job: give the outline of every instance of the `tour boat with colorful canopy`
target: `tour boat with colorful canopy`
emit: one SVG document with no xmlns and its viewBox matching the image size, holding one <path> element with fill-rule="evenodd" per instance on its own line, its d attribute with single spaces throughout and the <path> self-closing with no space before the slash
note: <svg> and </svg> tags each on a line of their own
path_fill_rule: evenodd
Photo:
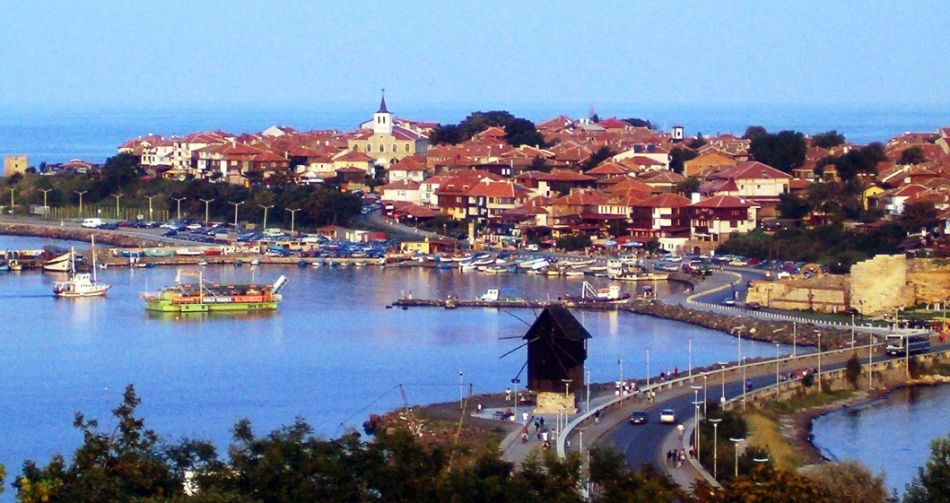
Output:
<svg viewBox="0 0 950 503">
<path fill-rule="evenodd" d="M 140 296 L 145 302 L 145 310 L 159 312 L 197 313 L 274 311 L 283 298 L 279 292 L 289 281 L 286 276 L 281 275 L 273 284 L 219 284 L 203 280 L 201 271 L 196 272 L 179 270 L 176 276 L 176 284 L 164 288 L 158 292 L 145 292 Z M 182 276 L 197 277 L 197 282 L 182 282 Z"/>
</svg>

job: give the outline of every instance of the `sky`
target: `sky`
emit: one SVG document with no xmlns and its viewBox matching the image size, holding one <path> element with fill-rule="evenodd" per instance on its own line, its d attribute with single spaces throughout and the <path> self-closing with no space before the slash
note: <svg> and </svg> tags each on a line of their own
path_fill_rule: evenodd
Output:
<svg viewBox="0 0 950 503">
<path fill-rule="evenodd" d="M 0 0 L 0 105 L 165 103 L 170 104 L 221 103 L 245 104 L 354 103 L 385 90 L 404 104 L 609 103 L 950 104 L 950 19 L 942 2 L 812 1 L 471 1 L 467 2 L 291 1 L 134 1 L 31 2 Z"/>
</svg>

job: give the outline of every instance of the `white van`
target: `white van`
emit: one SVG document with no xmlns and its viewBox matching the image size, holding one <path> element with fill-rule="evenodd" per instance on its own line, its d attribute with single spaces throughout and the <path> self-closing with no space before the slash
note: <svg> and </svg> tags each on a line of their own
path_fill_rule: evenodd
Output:
<svg viewBox="0 0 950 503">
<path fill-rule="evenodd" d="M 85 228 L 96 228 L 103 224 L 103 220 L 100 218 L 87 218 L 82 221 L 81 226 Z"/>
<path fill-rule="evenodd" d="M 284 236 L 284 232 L 278 228 L 267 228 L 262 233 L 265 238 L 279 238 Z"/>
</svg>

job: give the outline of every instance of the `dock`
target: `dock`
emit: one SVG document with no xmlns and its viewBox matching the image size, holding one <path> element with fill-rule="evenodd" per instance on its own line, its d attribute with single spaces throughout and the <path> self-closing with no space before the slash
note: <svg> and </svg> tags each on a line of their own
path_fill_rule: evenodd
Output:
<svg viewBox="0 0 950 503">
<path fill-rule="evenodd" d="M 588 302 L 575 299 L 560 299 L 547 301 L 535 300 L 466 300 L 453 298 L 445 299 L 424 299 L 400 298 L 392 303 L 390 307 L 400 307 L 406 309 L 410 307 L 431 307 L 448 309 L 463 308 L 497 308 L 501 309 L 512 308 L 542 308 L 550 304 L 561 304 L 572 308 L 594 310 L 619 310 L 628 304 L 626 303 Z"/>
</svg>

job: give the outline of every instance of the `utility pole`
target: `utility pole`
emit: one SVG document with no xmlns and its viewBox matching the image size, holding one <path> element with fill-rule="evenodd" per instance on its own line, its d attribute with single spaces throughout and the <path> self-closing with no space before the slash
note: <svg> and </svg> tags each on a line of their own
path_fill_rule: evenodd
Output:
<svg viewBox="0 0 950 503">
<path fill-rule="evenodd" d="M 151 196 L 145 196 L 145 197 L 148 201 L 148 209 L 149 221 L 153 221 L 153 213 L 152 200 L 158 196 L 155 195 Z"/>
<path fill-rule="evenodd" d="M 44 195 L 44 218 L 48 218 L 48 211 L 47 198 L 48 192 L 52 191 L 54 189 L 39 189 Z"/>
<path fill-rule="evenodd" d="M 111 195 L 116 198 L 116 220 L 120 220 L 120 198 L 125 194 L 120 193 L 116 194 Z"/>
<path fill-rule="evenodd" d="M 186 199 L 188 199 L 184 197 L 180 198 L 176 198 L 172 197 L 171 200 L 176 200 L 177 204 L 177 213 L 176 220 L 181 221 L 181 201 Z"/>
<path fill-rule="evenodd" d="M 234 224 L 235 230 L 237 230 L 238 222 L 238 207 L 242 204 L 244 204 L 244 200 L 240 202 L 230 202 L 228 203 L 234 206 Z"/>
<path fill-rule="evenodd" d="M 82 217 L 83 213 L 83 194 L 87 193 L 89 191 L 74 191 L 74 193 L 78 194 L 79 198 L 79 217 Z"/>
<path fill-rule="evenodd" d="M 209 203 L 214 201 L 214 199 L 198 199 L 202 202 L 204 202 L 205 206 L 205 218 L 204 222 L 206 223 L 210 221 L 209 218 Z"/>
<path fill-rule="evenodd" d="M 286 209 L 285 207 L 285 211 L 287 211 L 291 213 L 291 227 L 290 231 L 292 235 L 295 233 L 295 213 L 301 210 L 299 208 L 295 209 Z"/>
</svg>

